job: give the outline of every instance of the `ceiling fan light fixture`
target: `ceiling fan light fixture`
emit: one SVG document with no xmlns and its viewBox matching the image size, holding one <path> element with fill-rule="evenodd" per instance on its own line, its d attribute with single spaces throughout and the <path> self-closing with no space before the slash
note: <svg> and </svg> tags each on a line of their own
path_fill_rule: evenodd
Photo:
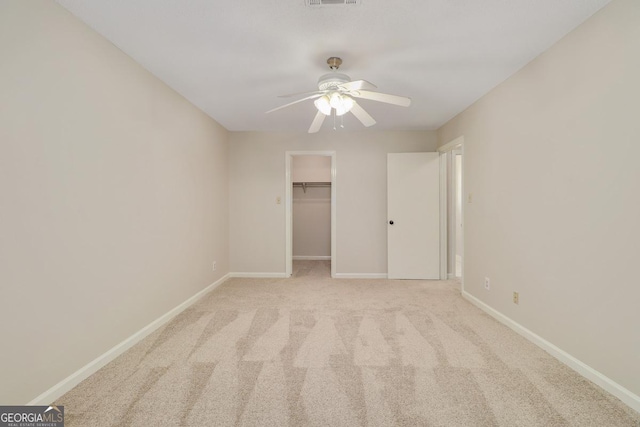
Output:
<svg viewBox="0 0 640 427">
<path fill-rule="evenodd" d="M 337 92 L 332 92 L 330 95 L 329 100 L 331 107 L 337 109 L 342 105 L 342 99 L 341 95 Z"/>
<path fill-rule="evenodd" d="M 336 115 L 341 116 L 345 114 L 351 110 L 354 104 L 354 100 L 350 97 L 346 95 L 343 95 L 337 92 L 333 92 L 330 97 L 329 101 L 332 108 L 336 109 Z"/>
<path fill-rule="evenodd" d="M 331 106 L 329 97 L 326 95 L 314 100 L 314 104 L 319 111 L 323 114 L 327 116 L 331 114 L 332 106 Z"/>
</svg>

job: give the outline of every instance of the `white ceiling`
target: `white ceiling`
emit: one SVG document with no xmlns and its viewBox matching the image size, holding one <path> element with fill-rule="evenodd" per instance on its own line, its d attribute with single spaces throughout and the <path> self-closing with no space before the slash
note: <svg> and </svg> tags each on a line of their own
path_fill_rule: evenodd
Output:
<svg viewBox="0 0 640 427">
<path fill-rule="evenodd" d="M 406 108 L 364 100 L 358 101 L 379 123 L 370 129 L 409 130 L 436 129 L 545 50 L 611 0 L 363 0 L 356 6 L 307 6 L 305 0 L 56 0 L 62 5 L 230 131 L 306 131 L 316 112 L 310 100 L 265 116 L 265 111 L 291 101 L 277 95 L 315 90 L 319 76 L 329 71 L 326 58 L 337 55 L 344 60 L 340 70 L 354 79 L 365 79 L 378 86 L 378 91 L 412 97 L 412 106 Z M 361 130 L 363 126 L 349 114 L 344 123 L 347 129 Z M 332 120 L 327 119 L 321 131 L 332 129 Z"/>
</svg>

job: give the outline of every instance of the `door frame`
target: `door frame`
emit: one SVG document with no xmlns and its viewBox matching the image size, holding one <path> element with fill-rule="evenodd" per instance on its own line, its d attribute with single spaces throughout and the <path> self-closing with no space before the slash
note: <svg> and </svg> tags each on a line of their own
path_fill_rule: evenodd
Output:
<svg viewBox="0 0 640 427">
<path fill-rule="evenodd" d="M 450 172 L 455 170 L 453 166 L 454 158 L 454 153 L 458 152 L 462 155 L 461 160 L 461 171 L 462 183 L 461 187 L 462 197 L 461 211 L 463 230 L 465 222 L 465 181 L 464 177 L 465 173 L 464 136 L 460 136 L 437 148 L 440 155 L 441 173 L 440 177 L 441 219 L 440 226 L 441 280 L 448 280 L 448 264 L 450 256 L 448 241 L 448 227 L 450 220 L 454 222 L 452 239 L 456 239 L 455 232 L 455 212 L 451 213 L 453 217 L 449 218 L 450 214 L 453 209 L 449 209 L 448 194 L 455 194 L 455 177 L 448 179 Z M 461 287 L 464 292 L 464 270 L 465 258 L 464 243 L 466 232 L 463 232 L 463 237 L 461 242 L 462 264 Z M 453 261 L 455 264 L 455 257 Z"/>
<path fill-rule="evenodd" d="M 293 229 L 292 222 L 293 218 L 292 207 L 292 179 L 291 175 L 292 169 L 292 161 L 294 156 L 322 156 L 331 157 L 331 277 L 335 279 L 337 266 L 336 235 L 336 203 L 337 197 L 336 184 L 337 180 L 336 165 L 336 151 L 286 151 L 285 156 L 285 254 L 286 277 L 291 277 L 292 273 L 293 247 Z"/>
</svg>

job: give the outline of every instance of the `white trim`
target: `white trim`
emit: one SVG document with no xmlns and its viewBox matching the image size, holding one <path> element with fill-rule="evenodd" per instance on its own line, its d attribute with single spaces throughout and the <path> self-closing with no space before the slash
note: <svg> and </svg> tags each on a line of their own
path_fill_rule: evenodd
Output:
<svg viewBox="0 0 640 427">
<path fill-rule="evenodd" d="M 292 171 L 292 157 L 289 152 L 285 152 L 285 273 L 287 277 L 290 277 L 292 273 L 292 264 L 293 248 L 292 241 L 293 237 L 292 216 L 293 191 L 291 175 Z"/>
<path fill-rule="evenodd" d="M 462 169 L 461 173 L 462 181 L 462 203 L 461 210 L 463 230 L 462 249 L 461 247 L 462 261 L 461 289 L 464 293 L 465 286 L 464 288 L 465 279 L 464 274 L 465 254 L 464 249 L 465 245 L 464 241 L 466 233 L 465 224 L 465 205 L 466 201 L 465 174 L 465 151 L 464 136 L 462 135 L 452 140 L 438 148 L 438 153 L 447 154 L 447 160 L 452 160 L 453 155 L 449 155 L 458 149 L 462 157 L 461 165 Z M 444 228 L 445 240 L 444 244 L 441 243 L 441 255 L 443 250 L 447 258 L 446 267 L 448 273 L 448 259 L 449 255 L 448 240 L 448 225 L 445 220 Z M 452 161 L 444 161 L 445 165 L 449 166 Z M 451 189 L 447 188 L 445 193 L 448 195 Z M 455 228 L 455 219 L 454 221 L 454 230 Z M 441 230 L 441 237 L 442 235 L 442 228 Z"/>
<path fill-rule="evenodd" d="M 230 278 L 287 278 L 291 276 L 285 273 L 275 272 L 233 272 L 228 274 Z"/>
<path fill-rule="evenodd" d="M 49 405 L 84 380 L 115 359 L 129 349 L 195 303 L 208 293 L 216 288 L 229 278 L 229 274 L 227 274 L 194 295 L 138 331 L 75 372 L 29 402 L 27 405 Z"/>
<path fill-rule="evenodd" d="M 337 166 L 336 153 L 334 150 L 331 155 L 331 160 L 332 164 L 331 169 L 331 177 L 332 181 L 331 190 L 331 276 L 335 277 L 337 269 L 337 196 Z"/>
<path fill-rule="evenodd" d="M 387 273 L 336 273 L 334 278 L 347 279 L 387 279 Z"/>
<path fill-rule="evenodd" d="M 466 260 L 465 249 L 465 241 L 467 233 L 466 228 L 465 205 L 466 201 L 465 192 L 465 163 L 466 159 L 465 152 L 464 137 L 459 137 L 462 141 L 460 145 L 461 163 L 461 175 L 460 173 L 461 181 L 461 215 L 462 235 L 460 252 L 461 256 L 461 288 L 464 292 L 465 274 L 465 264 Z"/>
<path fill-rule="evenodd" d="M 457 261 L 458 251 L 460 254 L 460 264 L 461 278 L 464 274 L 464 211 L 465 207 L 464 186 L 464 145 L 462 145 L 451 151 L 452 177 L 452 214 L 453 227 L 452 228 L 452 237 L 454 244 L 453 250 L 451 255 L 452 259 L 453 275 L 456 276 L 457 272 Z M 462 231 L 462 236 L 460 239 L 460 248 L 457 247 L 458 237 L 458 225 L 456 212 L 457 206 L 457 199 L 456 199 L 458 184 L 458 168 L 456 158 L 460 154 L 460 197 L 461 201 L 460 210 L 460 224 Z"/>
<path fill-rule="evenodd" d="M 440 152 L 447 152 L 452 150 L 456 148 L 464 143 L 464 136 L 459 136 L 453 140 L 439 147 L 438 147 L 437 151 Z"/>
<path fill-rule="evenodd" d="M 599 386 L 619 399 L 634 410 L 640 413 L 640 397 L 601 373 L 528 329 L 491 307 L 467 292 L 463 290 L 462 296 L 497 320 L 538 346 L 569 367 L 587 379 Z"/>
<path fill-rule="evenodd" d="M 449 187 L 447 193 L 447 209 L 448 215 L 447 224 L 447 228 L 451 242 L 447 247 L 448 251 L 447 255 L 448 265 L 451 264 L 452 270 L 455 274 L 456 233 L 455 234 L 456 222 L 456 216 L 455 212 L 456 206 L 455 196 L 456 192 L 456 183 L 455 174 L 456 170 L 455 165 L 455 154 L 456 149 L 455 149 L 447 153 L 447 160 L 448 176 L 447 176 Z"/>
<path fill-rule="evenodd" d="M 293 256 L 292 259 L 295 260 L 331 260 L 331 256 L 305 256 L 301 255 L 299 256 Z"/>
<path fill-rule="evenodd" d="M 337 216 L 336 212 L 337 200 L 337 180 L 336 151 L 286 151 L 285 154 L 285 277 L 290 277 L 292 273 L 293 247 L 292 216 L 292 206 L 293 202 L 291 172 L 292 166 L 292 156 L 299 156 L 308 155 L 315 156 L 326 156 L 331 157 L 331 258 L 331 277 L 336 277 L 337 259 L 336 233 L 337 227 Z"/>
<path fill-rule="evenodd" d="M 447 279 L 450 280 L 454 278 L 454 274 L 452 273 L 447 273 Z"/>
<path fill-rule="evenodd" d="M 448 188 L 447 184 L 448 168 L 448 163 L 449 153 L 440 153 L 439 157 L 440 169 L 440 196 L 439 200 L 440 206 L 440 279 L 443 280 L 447 278 L 448 268 L 448 202 Z"/>
</svg>

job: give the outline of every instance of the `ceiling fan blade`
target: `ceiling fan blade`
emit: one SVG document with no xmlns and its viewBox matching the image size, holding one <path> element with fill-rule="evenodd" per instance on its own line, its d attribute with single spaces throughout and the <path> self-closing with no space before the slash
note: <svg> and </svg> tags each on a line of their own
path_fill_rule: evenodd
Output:
<svg viewBox="0 0 640 427">
<path fill-rule="evenodd" d="M 377 123 L 374 118 L 370 115 L 360 106 L 355 102 L 350 111 L 365 127 L 369 127 Z"/>
<path fill-rule="evenodd" d="M 319 131 L 322 124 L 326 116 L 322 113 L 323 112 L 318 111 L 308 131 L 308 133 L 315 133 Z"/>
<path fill-rule="evenodd" d="M 357 80 L 338 85 L 338 86 L 347 90 L 348 91 L 366 89 L 376 89 L 377 87 L 371 83 L 365 80 Z"/>
<path fill-rule="evenodd" d="M 407 107 L 412 103 L 410 98 L 394 95 L 364 90 L 360 90 L 353 93 L 351 95 L 356 98 L 361 98 L 381 102 Z"/>
<path fill-rule="evenodd" d="M 287 107 L 306 100 L 316 98 L 322 96 L 322 93 L 317 93 L 312 95 L 292 102 L 275 108 L 265 112 L 265 114 L 267 114 Z"/>
<path fill-rule="evenodd" d="M 322 94 L 326 93 L 326 91 L 316 90 L 314 91 L 310 91 L 298 93 L 284 95 L 280 95 L 277 97 L 281 98 L 285 98 L 292 97 L 309 95 L 318 94 Z"/>
</svg>

